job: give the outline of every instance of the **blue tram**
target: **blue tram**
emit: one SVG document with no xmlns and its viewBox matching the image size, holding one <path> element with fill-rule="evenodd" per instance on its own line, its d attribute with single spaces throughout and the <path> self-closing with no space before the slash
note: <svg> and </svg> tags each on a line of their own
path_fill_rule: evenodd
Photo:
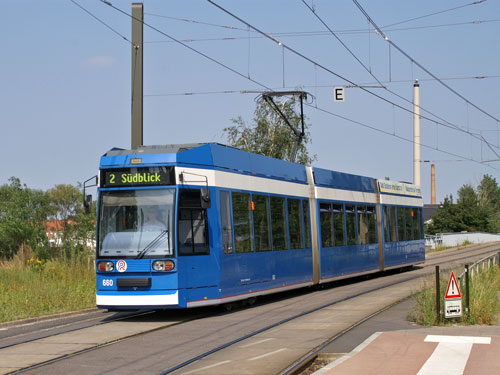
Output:
<svg viewBox="0 0 500 375">
<path fill-rule="evenodd" d="M 134 150 L 112 149 L 101 158 L 98 190 L 97 271 L 97 307 L 110 309 L 166 308 L 185 308 L 227 303 L 272 293 L 328 282 L 339 279 L 422 263 L 425 259 L 421 190 L 414 185 L 370 178 L 301 165 L 245 152 L 227 146 L 212 144 L 142 146 Z"/>
</svg>

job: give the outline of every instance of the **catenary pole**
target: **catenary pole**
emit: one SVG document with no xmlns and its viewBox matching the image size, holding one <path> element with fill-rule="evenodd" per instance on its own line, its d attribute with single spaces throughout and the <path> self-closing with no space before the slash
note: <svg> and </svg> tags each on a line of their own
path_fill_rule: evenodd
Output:
<svg viewBox="0 0 500 375">
<path fill-rule="evenodd" d="M 132 77 L 131 94 L 131 148 L 135 149 L 142 145 L 143 145 L 143 26 L 144 12 L 142 3 L 132 3 L 132 56 L 131 73 Z"/>
<path fill-rule="evenodd" d="M 420 134 L 420 89 L 419 84 L 417 79 L 413 87 L 414 97 L 414 153 L 413 157 L 414 163 L 414 170 L 413 183 L 418 186 L 421 186 L 421 157 Z"/>
</svg>

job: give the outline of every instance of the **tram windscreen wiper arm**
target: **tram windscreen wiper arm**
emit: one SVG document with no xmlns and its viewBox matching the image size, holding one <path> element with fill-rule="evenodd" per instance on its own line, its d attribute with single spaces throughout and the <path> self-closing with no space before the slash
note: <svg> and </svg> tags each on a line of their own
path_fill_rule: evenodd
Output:
<svg viewBox="0 0 500 375">
<path fill-rule="evenodd" d="M 136 259 L 140 259 L 144 257 L 167 233 L 168 235 L 168 230 L 162 230 L 158 236 L 156 237 L 138 253 Z"/>
</svg>

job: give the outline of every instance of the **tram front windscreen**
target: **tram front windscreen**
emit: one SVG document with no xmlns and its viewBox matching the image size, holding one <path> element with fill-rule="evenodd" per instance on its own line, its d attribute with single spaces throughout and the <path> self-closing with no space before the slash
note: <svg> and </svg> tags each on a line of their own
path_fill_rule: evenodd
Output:
<svg viewBox="0 0 500 375">
<path fill-rule="evenodd" d="M 171 188 L 164 189 L 153 189 L 106 191 L 101 191 L 100 200 L 98 239 L 98 255 L 102 258 L 112 258 L 116 257 L 125 258 L 148 257 L 160 258 L 174 256 L 174 221 L 175 189 Z"/>
</svg>

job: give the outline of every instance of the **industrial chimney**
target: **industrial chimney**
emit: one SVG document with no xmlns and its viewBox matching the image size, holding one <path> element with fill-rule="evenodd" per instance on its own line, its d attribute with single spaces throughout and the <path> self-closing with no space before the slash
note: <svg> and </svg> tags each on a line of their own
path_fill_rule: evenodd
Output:
<svg viewBox="0 0 500 375">
<path fill-rule="evenodd" d="M 435 164 L 432 164 L 431 167 L 431 204 L 436 204 L 436 196 L 435 177 Z"/>
</svg>

